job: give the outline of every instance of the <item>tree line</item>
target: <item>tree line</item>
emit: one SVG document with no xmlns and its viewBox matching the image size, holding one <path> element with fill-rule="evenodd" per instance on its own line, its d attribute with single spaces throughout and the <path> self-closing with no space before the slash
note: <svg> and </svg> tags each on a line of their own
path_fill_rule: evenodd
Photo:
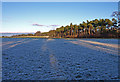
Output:
<svg viewBox="0 0 120 82">
<path fill-rule="evenodd" d="M 98 19 L 100 20 L 96 19 L 91 21 L 86 20 L 88 21 L 84 22 L 84 21 L 78 25 L 77 24 L 73 25 L 71 22 L 70 25 L 64 26 L 60 26 L 62 27 L 55 29 L 57 30 L 50 30 L 49 32 L 45 32 L 40 35 L 47 36 L 48 36 L 52 38 L 118 38 L 120 34 L 119 35 L 120 31 L 119 32 L 120 28 L 118 27 L 118 23 L 116 19 L 114 17 L 112 20 L 108 19 Z"/>
</svg>

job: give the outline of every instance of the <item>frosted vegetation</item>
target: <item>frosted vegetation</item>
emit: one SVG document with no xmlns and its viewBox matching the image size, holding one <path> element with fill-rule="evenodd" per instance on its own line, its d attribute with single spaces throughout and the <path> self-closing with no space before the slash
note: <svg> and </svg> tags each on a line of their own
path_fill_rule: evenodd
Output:
<svg viewBox="0 0 120 82">
<path fill-rule="evenodd" d="M 46 39 L 18 38 L 3 38 L 2 48 L 2 68 L 3 66 L 2 73 L 2 79 L 5 80 L 82 80 L 80 79 L 89 80 L 108 80 L 119 79 L 118 74 L 118 56 L 119 58 L 118 51 L 118 40 L 116 39 Z"/>
</svg>

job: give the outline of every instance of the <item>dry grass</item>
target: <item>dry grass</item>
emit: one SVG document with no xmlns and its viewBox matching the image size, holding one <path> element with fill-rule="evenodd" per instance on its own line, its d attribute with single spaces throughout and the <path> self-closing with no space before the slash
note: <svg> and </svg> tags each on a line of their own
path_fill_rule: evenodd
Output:
<svg viewBox="0 0 120 82">
<path fill-rule="evenodd" d="M 114 48 L 118 48 L 118 45 L 116 44 L 111 44 L 98 42 L 92 41 L 80 40 L 80 41 L 89 43 L 94 44 L 105 46 L 113 47 Z"/>
<path fill-rule="evenodd" d="M 13 37 L 3 37 L 6 38 L 49 38 L 49 36 L 15 36 Z M 2 38 L 1 36 L 0 38 Z"/>
</svg>

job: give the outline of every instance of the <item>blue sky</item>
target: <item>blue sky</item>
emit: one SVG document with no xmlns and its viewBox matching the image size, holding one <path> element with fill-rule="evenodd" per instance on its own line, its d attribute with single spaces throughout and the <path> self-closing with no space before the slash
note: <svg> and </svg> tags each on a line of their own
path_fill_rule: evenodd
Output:
<svg viewBox="0 0 120 82">
<path fill-rule="evenodd" d="M 68 25 L 72 22 L 74 24 L 79 24 L 84 21 L 89 20 L 104 18 L 103 19 L 107 18 L 112 19 L 111 17 L 110 17 L 113 11 L 117 11 L 118 9 L 118 3 L 116 2 L 3 2 L 2 5 L 2 32 L 34 32 L 38 31 L 45 32 L 59 27 L 63 25 L 64 26 Z"/>
<path fill-rule="evenodd" d="M 4 2 L 118 2 L 120 0 L 1 0 Z"/>
</svg>

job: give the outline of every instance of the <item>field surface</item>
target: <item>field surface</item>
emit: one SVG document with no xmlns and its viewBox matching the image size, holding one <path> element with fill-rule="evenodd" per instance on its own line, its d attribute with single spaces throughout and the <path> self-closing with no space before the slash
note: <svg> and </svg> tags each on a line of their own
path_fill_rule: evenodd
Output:
<svg viewBox="0 0 120 82">
<path fill-rule="evenodd" d="M 118 56 L 119 58 L 118 51 L 118 40 L 116 39 L 53 39 L 25 38 L 4 38 L 2 39 L 2 43 L 0 46 L 2 46 L 2 80 L 82 80 L 80 79 L 89 80 L 107 80 L 118 79 Z"/>
</svg>

